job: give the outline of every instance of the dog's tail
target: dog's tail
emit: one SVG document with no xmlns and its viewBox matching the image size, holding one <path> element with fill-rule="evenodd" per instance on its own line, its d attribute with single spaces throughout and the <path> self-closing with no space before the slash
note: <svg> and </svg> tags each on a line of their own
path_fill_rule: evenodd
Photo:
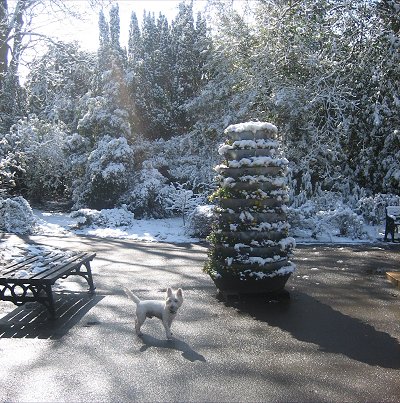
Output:
<svg viewBox="0 0 400 403">
<path fill-rule="evenodd" d="M 140 300 L 132 291 L 127 288 L 123 286 L 124 287 L 122 287 L 126 295 L 137 304 L 141 301 Z"/>
</svg>

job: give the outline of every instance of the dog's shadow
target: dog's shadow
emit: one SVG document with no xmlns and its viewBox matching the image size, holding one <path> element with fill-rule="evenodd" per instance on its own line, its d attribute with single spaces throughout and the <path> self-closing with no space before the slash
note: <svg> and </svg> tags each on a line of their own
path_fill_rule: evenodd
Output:
<svg viewBox="0 0 400 403">
<path fill-rule="evenodd" d="M 195 351 L 184 341 L 173 338 L 170 340 L 164 340 L 158 339 L 150 335 L 144 334 L 139 338 L 143 343 L 139 350 L 141 352 L 146 352 L 149 348 L 154 347 L 158 348 L 174 350 L 182 352 L 182 357 L 192 362 L 199 361 L 206 362 L 205 357 Z"/>
</svg>

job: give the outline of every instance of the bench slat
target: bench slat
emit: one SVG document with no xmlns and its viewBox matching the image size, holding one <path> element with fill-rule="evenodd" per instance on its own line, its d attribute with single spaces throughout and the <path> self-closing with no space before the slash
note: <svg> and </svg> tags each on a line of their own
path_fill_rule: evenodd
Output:
<svg viewBox="0 0 400 403">
<path fill-rule="evenodd" d="M 85 253 L 79 253 L 79 254 L 61 258 L 59 263 L 56 259 L 55 261 L 49 263 L 57 263 L 58 264 L 54 265 L 50 265 L 43 270 L 39 272 L 35 273 L 33 273 L 31 278 L 34 279 L 38 279 L 46 277 L 50 275 L 56 270 L 63 269 L 68 265 L 72 264 L 76 265 L 78 260 L 84 257 Z"/>
<path fill-rule="evenodd" d="M 29 258 L 25 260 L 20 262 L 16 265 L 10 265 L 13 266 L 6 270 L 0 272 L 0 277 L 4 278 L 13 279 L 23 279 L 28 280 L 35 277 L 38 273 L 43 273 L 50 270 L 52 268 L 51 264 L 62 260 L 64 262 L 67 258 L 69 262 L 71 257 L 66 257 L 62 255 L 58 255 L 51 259 L 47 260 L 43 266 L 41 271 L 36 273 L 28 271 L 31 270 L 31 265 L 42 260 L 40 256 L 35 257 L 33 258 Z M 21 275 L 21 271 L 25 271 L 29 272 L 24 275 Z M 46 256 L 50 256 L 47 253 Z"/>
<path fill-rule="evenodd" d="M 57 256 L 45 262 L 45 264 L 40 272 L 29 272 L 24 275 L 17 276 L 23 270 L 29 271 L 29 266 L 35 262 L 40 260 L 40 256 L 29 258 L 16 264 L 12 264 L 1 270 L 0 271 L 0 284 L 5 284 L 11 282 L 18 284 L 21 284 L 29 282 L 33 284 L 41 282 L 52 283 L 58 279 L 82 264 L 84 264 L 88 261 L 93 260 L 96 254 L 81 252 L 72 256 L 66 257 L 62 255 Z M 55 266 L 50 264 L 55 263 Z M 46 254 L 47 257 L 50 254 Z"/>
<path fill-rule="evenodd" d="M 94 258 L 95 254 L 82 253 L 73 257 L 71 260 L 59 266 L 55 266 L 48 271 L 44 271 L 39 273 L 32 277 L 31 281 L 40 281 L 53 283 L 55 281 L 59 278 L 62 277 L 81 265 L 86 263 Z"/>
<path fill-rule="evenodd" d="M 9 273 L 15 272 L 19 270 L 24 269 L 22 268 L 28 264 L 31 264 L 37 261 L 46 256 L 50 255 L 50 252 L 46 253 L 41 256 L 33 256 L 29 258 L 16 262 L 9 264 L 4 267 L 0 269 L 0 276 L 4 276 L 8 274 Z"/>
</svg>

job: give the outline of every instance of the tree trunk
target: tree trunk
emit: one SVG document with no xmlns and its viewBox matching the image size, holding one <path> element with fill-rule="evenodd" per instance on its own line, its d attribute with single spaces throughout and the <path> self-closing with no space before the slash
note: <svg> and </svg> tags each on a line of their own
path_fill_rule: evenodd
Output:
<svg viewBox="0 0 400 403">
<path fill-rule="evenodd" d="M 4 85 L 4 80 L 7 72 L 8 62 L 8 46 L 7 42 L 8 36 L 8 23 L 7 19 L 8 7 L 7 0 L 0 0 L 0 94 L 2 90 Z"/>
</svg>

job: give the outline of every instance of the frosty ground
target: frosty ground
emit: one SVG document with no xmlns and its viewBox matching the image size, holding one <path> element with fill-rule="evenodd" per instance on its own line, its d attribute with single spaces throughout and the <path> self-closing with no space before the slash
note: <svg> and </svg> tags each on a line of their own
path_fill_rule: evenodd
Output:
<svg viewBox="0 0 400 403">
<path fill-rule="evenodd" d="M 63 280 L 56 290 L 56 303 L 59 319 L 49 322 L 43 310 L 34 303 L 20 308 L 4 301 L 0 306 L 0 349 L 3 358 L 0 377 L 5 387 L 0 390 L 0 401 L 111 401 L 119 402 L 144 401 L 395 401 L 399 391 L 399 291 L 385 278 L 384 271 L 400 267 L 399 243 L 381 242 L 383 227 L 371 227 L 369 244 L 357 245 L 352 239 L 335 237 L 333 228 L 329 238 L 353 245 L 312 244 L 313 238 L 299 238 L 294 258 L 297 270 L 288 283 L 290 302 L 269 301 L 226 303 L 216 297 L 216 287 L 202 270 L 207 254 L 207 246 L 186 234 L 181 218 L 157 220 L 133 220 L 130 226 L 91 227 L 76 229 L 77 220 L 65 213 L 34 210 L 37 221 L 34 235 L 3 234 L 1 254 L 12 254 L 16 245 L 42 245 L 70 250 L 83 250 L 97 253 L 92 268 L 97 289 L 94 298 L 83 292 L 85 285 L 74 279 Z M 163 297 L 166 285 L 184 288 L 185 302 L 173 329 L 175 339 L 165 341 L 162 327 L 156 320 L 146 321 L 143 338 L 134 337 L 134 305 L 122 292 L 121 285 L 127 286 L 144 299 L 158 299 Z"/>
<path fill-rule="evenodd" d="M 143 219 L 133 220 L 131 225 L 118 227 L 114 226 L 106 227 L 94 226 L 94 225 L 76 230 L 78 220 L 71 217 L 69 213 L 49 212 L 33 209 L 34 214 L 38 218 L 38 222 L 36 232 L 43 235 L 53 235 L 62 234 L 66 236 L 74 234 L 81 235 L 88 235 L 103 238 L 115 238 L 153 242 L 186 243 L 198 242 L 203 240 L 188 235 L 182 219 L 178 217 L 163 219 Z M 375 243 L 383 240 L 384 232 L 384 224 L 374 226 L 365 224 L 364 227 L 366 233 L 366 237 L 362 239 L 357 239 L 335 235 L 335 228 L 326 228 L 325 234 L 319 236 L 318 239 L 313 238 L 309 232 L 298 228 L 295 233 L 290 235 L 295 237 L 297 243 L 319 243 L 323 242 L 348 244 L 355 243 Z M 108 214 L 112 217 L 113 211 L 119 211 L 116 209 L 111 209 Z"/>
<path fill-rule="evenodd" d="M 0 401 L 82 401 L 132 402 L 140 401 L 396 401 L 399 394 L 399 310 L 400 292 L 386 280 L 382 270 L 400 267 L 400 244 L 360 245 L 299 245 L 293 262 L 299 267 L 287 284 L 292 299 L 288 302 L 264 301 L 227 304 L 217 298 L 215 285 L 202 269 L 207 253 L 207 246 L 196 243 L 141 242 L 137 240 L 75 235 L 71 232 L 63 232 L 62 215 L 53 214 L 60 222 L 48 226 L 46 235 L 4 235 L 4 240 L 95 252 L 92 268 L 97 289 L 94 297 L 87 296 L 84 281 L 66 279 L 62 292 L 55 292 L 59 320 L 49 322 L 43 309 L 34 304 L 24 307 L 16 307 L 6 302 L 0 304 L 0 349 L 2 356 Z M 121 284 L 133 290 L 144 299 L 158 299 L 163 297 L 166 285 L 184 288 L 185 301 L 173 326 L 174 339 L 168 342 L 158 320 L 146 321 L 143 338 L 136 338 L 134 328 L 134 304 L 122 293 Z M 150 229 L 143 223 L 142 229 L 135 232 L 141 236 Z M 157 219 L 159 233 L 166 235 Z M 168 233 L 174 236 L 172 223 Z"/>
<path fill-rule="evenodd" d="M 92 216 L 101 214 L 101 219 L 94 220 L 93 223 L 86 223 L 82 226 L 82 216 L 58 211 L 45 211 L 37 209 L 33 209 L 31 228 L 33 235 L 55 237 L 63 237 L 88 236 L 93 239 L 115 239 L 150 243 L 159 242 L 174 244 L 186 244 L 201 243 L 206 240 L 191 236 L 181 217 L 159 219 L 134 219 L 132 214 L 123 209 L 92 210 L 86 210 L 84 220 Z M 362 239 L 356 239 L 337 235 L 337 228 L 333 225 L 324 227 L 324 231 L 319 233 L 318 238 L 312 237 L 312 233 L 304 228 L 297 228 L 291 229 L 291 235 L 295 238 L 297 245 L 304 244 L 320 243 L 333 244 L 378 244 L 382 242 L 384 229 L 383 225 L 374 226 L 365 224 L 363 226 L 364 235 Z M 5 263 L 10 262 L 17 256 L 21 254 L 21 244 L 29 251 L 31 247 L 29 238 L 25 241 L 21 238 L 17 247 L 12 239 L 3 240 L 0 255 L 0 260 Z M 10 224 L 17 229 L 16 233 L 21 232 L 18 221 Z"/>
</svg>

